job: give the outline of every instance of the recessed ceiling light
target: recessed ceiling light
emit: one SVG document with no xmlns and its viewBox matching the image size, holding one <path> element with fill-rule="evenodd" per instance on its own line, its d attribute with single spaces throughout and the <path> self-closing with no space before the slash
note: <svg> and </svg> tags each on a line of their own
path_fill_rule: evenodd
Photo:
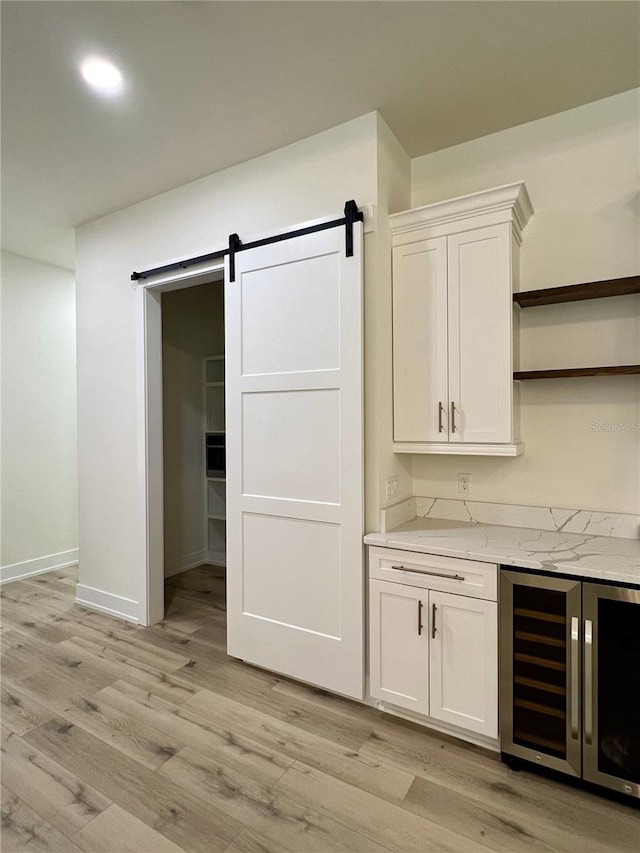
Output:
<svg viewBox="0 0 640 853">
<path fill-rule="evenodd" d="M 93 88 L 104 93 L 115 93 L 122 89 L 123 79 L 120 70 L 112 63 L 105 59 L 94 57 L 89 57 L 84 60 L 81 65 L 81 73 L 87 83 Z"/>
</svg>

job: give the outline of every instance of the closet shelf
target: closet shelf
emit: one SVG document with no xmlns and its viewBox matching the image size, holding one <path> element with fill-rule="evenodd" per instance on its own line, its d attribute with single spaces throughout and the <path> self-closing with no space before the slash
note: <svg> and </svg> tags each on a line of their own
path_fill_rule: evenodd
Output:
<svg viewBox="0 0 640 853">
<path fill-rule="evenodd" d="M 602 366 L 578 368 L 519 371 L 514 372 L 513 376 L 514 380 L 546 379 L 584 377 L 611 375 L 627 375 L 640 374 L 640 365 L 618 365 L 616 366 Z"/>
<path fill-rule="evenodd" d="M 640 275 L 621 278 L 542 289 L 518 292 L 513 294 L 513 301 L 517 303 L 523 308 L 559 303 L 640 293 Z"/>
</svg>

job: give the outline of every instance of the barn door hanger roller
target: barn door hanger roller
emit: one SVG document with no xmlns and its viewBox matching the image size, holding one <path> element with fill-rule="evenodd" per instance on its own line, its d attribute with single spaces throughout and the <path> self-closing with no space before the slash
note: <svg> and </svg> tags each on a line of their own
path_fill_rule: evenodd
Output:
<svg viewBox="0 0 640 853">
<path fill-rule="evenodd" d="M 345 257 L 353 257 L 353 226 L 356 221 L 364 222 L 364 215 L 354 200 L 350 200 L 345 203 L 344 210 L 344 216 L 341 218 L 278 234 L 255 241 L 243 243 L 235 232 L 229 236 L 228 248 L 139 272 L 132 272 L 131 281 L 139 281 L 160 274 L 188 268 L 195 265 L 229 256 L 229 276 L 231 282 L 235 281 L 235 256 L 239 252 L 329 229 L 344 226 L 345 230 Z"/>
</svg>

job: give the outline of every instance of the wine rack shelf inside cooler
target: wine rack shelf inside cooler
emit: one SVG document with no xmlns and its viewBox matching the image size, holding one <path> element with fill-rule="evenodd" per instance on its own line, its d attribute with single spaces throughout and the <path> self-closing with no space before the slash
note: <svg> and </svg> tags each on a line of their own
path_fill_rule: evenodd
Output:
<svg viewBox="0 0 640 853">
<path fill-rule="evenodd" d="M 565 595 L 554 590 L 515 586 L 514 591 L 513 632 L 513 714 L 515 743 L 534 749 L 542 749 L 559 758 L 566 758 L 565 736 L 567 719 L 566 704 L 567 613 Z"/>
</svg>

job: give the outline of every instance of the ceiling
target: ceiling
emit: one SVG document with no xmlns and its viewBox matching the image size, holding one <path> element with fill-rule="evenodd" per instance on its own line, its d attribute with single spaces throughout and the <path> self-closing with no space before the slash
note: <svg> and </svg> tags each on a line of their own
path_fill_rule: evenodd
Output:
<svg viewBox="0 0 640 853">
<path fill-rule="evenodd" d="M 420 155 L 640 86 L 640 4 L 636 2 L 553 2 L 390 0 L 351 2 L 159 2 L 5 1 L 1 5 L 2 45 L 2 183 L 3 245 L 7 250 L 73 268 L 73 227 L 161 192 L 283 146 L 373 110 L 378 110 L 411 156 Z M 127 87 L 120 99 L 96 97 L 87 89 L 76 68 L 85 54 L 102 54 L 119 64 Z"/>
</svg>

